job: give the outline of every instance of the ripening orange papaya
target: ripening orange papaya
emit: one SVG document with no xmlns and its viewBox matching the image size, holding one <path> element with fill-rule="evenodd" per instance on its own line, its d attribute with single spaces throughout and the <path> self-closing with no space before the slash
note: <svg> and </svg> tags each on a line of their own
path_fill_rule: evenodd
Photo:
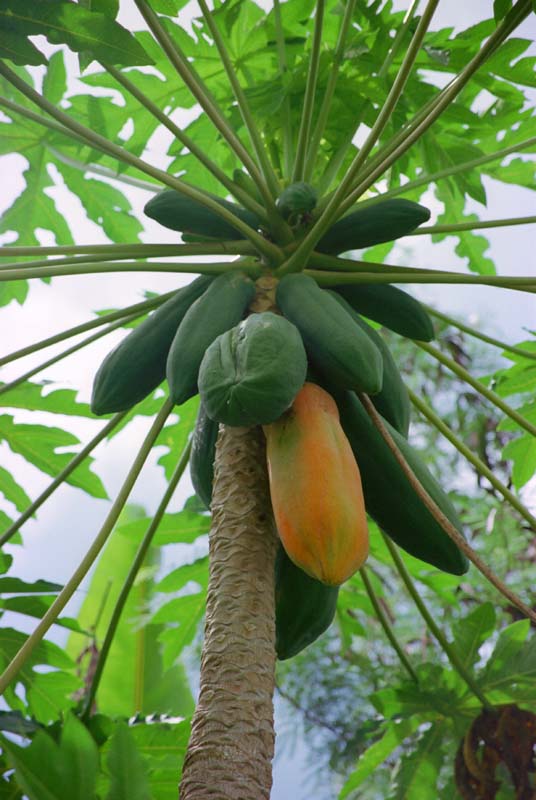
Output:
<svg viewBox="0 0 536 800">
<path fill-rule="evenodd" d="M 340 585 L 355 573 L 364 563 L 368 554 L 368 530 L 360 474 L 352 450 L 340 424 L 337 406 L 331 395 L 314 383 L 305 383 L 288 411 L 277 421 L 263 427 L 267 445 L 267 459 L 272 506 L 279 537 L 290 559 L 306 573 L 328 585 Z"/>
</svg>

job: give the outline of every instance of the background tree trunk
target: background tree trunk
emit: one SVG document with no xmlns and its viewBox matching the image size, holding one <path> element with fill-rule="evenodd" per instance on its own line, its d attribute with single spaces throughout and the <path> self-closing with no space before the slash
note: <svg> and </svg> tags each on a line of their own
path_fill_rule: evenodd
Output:
<svg viewBox="0 0 536 800">
<path fill-rule="evenodd" d="M 202 656 L 200 693 L 180 787 L 180 800 L 260 800 L 269 798 L 272 780 L 271 763 L 274 749 L 273 702 L 275 659 L 274 563 L 277 541 L 272 517 L 266 468 L 264 438 L 260 428 L 232 428 L 220 426 L 216 455 L 210 543 L 210 571 L 203 652 Z"/>
</svg>

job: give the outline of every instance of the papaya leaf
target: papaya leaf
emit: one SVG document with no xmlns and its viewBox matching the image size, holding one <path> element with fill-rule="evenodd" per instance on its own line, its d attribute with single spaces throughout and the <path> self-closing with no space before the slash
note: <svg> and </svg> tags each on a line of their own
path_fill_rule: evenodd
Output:
<svg viewBox="0 0 536 800">
<path fill-rule="evenodd" d="M 28 381 L 17 386 L 0 396 L 0 406 L 8 408 L 17 408 L 35 411 L 46 411 L 50 413 L 88 417 L 93 417 L 89 405 L 76 400 L 77 392 L 69 389 L 55 389 L 49 385 L 30 382 Z"/>
<path fill-rule="evenodd" d="M 360 757 L 355 770 L 350 774 L 339 795 L 339 800 L 343 800 L 367 780 L 401 744 L 405 740 L 415 732 L 422 723 L 418 716 L 400 720 L 393 720 L 385 723 L 381 737 L 371 745 L 367 749 Z"/>
<path fill-rule="evenodd" d="M 453 627 L 454 639 L 454 647 L 462 664 L 469 669 L 478 661 L 478 650 L 492 633 L 496 623 L 496 616 L 493 605 L 489 603 L 484 603 L 476 608 L 467 616 L 457 621 Z"/>
<path fill-rule="evenodd" d="M 513 464 L 512 477 L 513 483 L 516 489 L 520 489 L 532 479 L 536 473 L 536 439 L 528 433 L 508 443 L 502 451 L 503 458 L 512 460 Z"/>
<path fill-rule="evenodd" d="M 9 761 L 14 768 L 18 781 L 31 800 L 94 800 L 98 767 L 98 752 L 96 744 L 84 725 L 71 714 L 67 714 L 63 725 L 59 745 L 46 731 L 38 731 L 28 747 L 21 748 L 2 737 L 2 741 L 7 753 Z"/>
<path fill-rule="evenodd" d="M 447 722 L 434 724 L 420 736 L 413 750 L 409 754 L 403 755 L 393 776 L 393 788 L 388 800 L 412 800 L 416 794 L 423 800 L 436 800 L 438 784 L 439 773 L 446 755 L 442 747 L 448 727 Z"/>
<path fill-rule="evenodd" d="M 5 439 L 12 451 L 22 456 L 29 462 L 45 473 L 54 476 L 72 459 L 73 453 L 57 453 L 57 448 L 70 447 L 79 442 L 76 436 L 64 430 L 40 425 L 22 424 L 15 423 L 13 417 L 6 415 L 0 415 L 0 438 Z M 89 462 L 93 459 L 88 459 L 76 468 L 67 479 L 68 483 L 85 491 L 95 497 L 106 498 L 107 494 L 101 481 L 96 474 L 90 471 Z"/>
<path fill-rule="evenodd" d="M 22 7 L 16 0 L 0 0 L 0 30 L 17 32 L 20 36 L 45 35 L 51 44 L 65 43 L 75 52 L 89 52 L 93 58 L 113 64 L 133 65 L 151 63 L 150 58 L 129 31 L 106 15 L 95 11 L 89 11 L 80 5 L 55 0 L 51 3 L 40 3 Z"/>
<path fill-rule="evenodd" d="M 105 800 L 151 800 L 151 794 L 149 784 L 149 772 L 146 764 L 138 749 L 131 731 L 126 723 L 118 723 L 110 739 L 107 757 L 107 762 L 111 778 L 109 791 Z"/>
</svg>

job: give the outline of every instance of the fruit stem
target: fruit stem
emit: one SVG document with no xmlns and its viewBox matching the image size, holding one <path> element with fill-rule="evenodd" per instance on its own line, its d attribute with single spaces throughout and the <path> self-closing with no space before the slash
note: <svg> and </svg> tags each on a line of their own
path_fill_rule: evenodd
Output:
<svg viewBox="0 0 536 800">
<path fill-rule="evenodd" d="M 364 584 L 366 592 L 387 638 L 397 655 L 401 663 L 415 683 L 419 683 L 418 677 L 402 647 L 397 638 L 390 621 L 375 592 L 366 567 L 360 568 L 360 574 Z"/>
<path fill-rule="evenodd" d="M 317 120 L 307 151 L 305 163 L 304 180 L 310 182 L 316 162 L 319 146 L 326 127 L 339 74 L 340 67 L 343 60 L 348 32 L 351 26 L 356 0 L 349 0 L 345 5 L 344 14 L 340 25 L 336 47 L 330 67 L 330 73 Z"/>
<path fill-rule="evenodd" d="M 325 0 L 316 0 L 314 29 L 306 83 L 301 116 L 294 167 L 292 175 L 292 182 L 304 181 L 305 171 L 305 161 L 309 140 L 315 101 L 315 96 L 319 67 L 322 42 L 322 35 L 325 7 Z"/>
<path fill-rule="evenodd" d="M 86 260 L 74 264 L 59 266 L 40 267 L 33 269 L 25 265 L 20 266 L 16 269 L 0 269 L 0 283 L 12 280 L 55 277 L 84 274 L 94 274 L 128 272 L 169 272 L 195 274 L 217 275 L 237 269 L 237 262 L 228 261 L 224 262 L 194 262 L 190 263 L 170 262 L 146 262 L 128 261 L 93 263 L 86 265 Z M 254 260 L 240 261 L 239 268 L 255 279 L 262 274 L 260 263 Z"/>
<path fill-rule="evenodd" d="M 478 393 L 482 395 L 513 420 L 522 428 L 534 436 L 536 436 L 536 427 L 528 420 L 504 401 L 493 391 L 489 389 L 482 383 L 471 375 L 468 371 L 458 364 L 452 359 L 444 354 L 438 349 L 427 343 L 416 341 L 416 343 L 419 347 L 427 352 L 456 375 L 475 389 Z"/>
<path fill-rule="evenodd" d="M 435 638 L 446 655 L 451 664 L 484 708 L 490 709 L 493 707 L 486 698 L 474 678 L 458 656 L 455 649 L 449 642 L 440 628 L 436 623 L 422 599 L 396 547 L 386 534 L 381 533 L 393 559 L 396 568 L 407 590 L 430 631 Z"/>
<path fill-rule="evenodd" d="M 172 400 L 167 399 L 154 421 L 146 437 L 100 530 L 79 565 L 31 634 L 13 658 L 0 677 L 0 695 L 4 692 L 24 666 L 51 626 L 56 620 L 77 589 L 96 559 L 107 540 L 125 504 L 137 478 L 157 438 L 173 408 Z"/>
<path fill-rule="evenodd" d="M 482 333 L 476 329 L 449 316 L 429 306 L 425 306 L 428 313 L 442 320 L 452 326 L 457 328 L 475 338 L 506 351 L 511 352 L 515 354 L 531 360 L 536 360 L 536 352 L 529 351 L 494 338 Z"/>
<path fill-rule="evenodd" d="M 494 486 L 511 506 L 528 522 L 532 529 L 536 533 L 536 519 L 511 491 L 500 481 L 481 459 L 468 447 L 464 443 L 423 400 L 408 387 L 408 391 L 411 401 L 415 406 L 474 467 L 482 475 Z"/>
<path fill-rule="evenodd" d="M 483 229 L 536 223 L 536 216 L 528 216 L 526 217 L 520 217 L 490 220 L 475 220 L 462 223 L 429 226 L 420 228 L 411 232 L 406 236 L 413 236 L 427 234 L 431 235 L 436 234 L 446 234 L 464 231 L 469 231 Z"/>
<path fill-rule="evenodd" d="M 240 84 L 223 39 L 205 0 L 198 0 L 200 8 L 222 61 L 223 66 L 234 94 L 236 102 L 247 130 L 261 171 L 273 199 L 279 194 L 279 184 L 268 157 L 262 140 L 252 114 L 245 94 Z"/>
<path fill-rule="evenodd" d="M 109 622 L 96 665 L 85 699 L 82 717 L 86 719 L 89 717 L 104 668 L 120 619 L 130 592 L 164 514 L 176 488 L 188 464 L 191 447 L 191 438 L 182 453 L 160 502 L 140 544 L 133 560 L 118 597 Z"/>
<path fill-rule="evenodd" d="M 284 177 L 290 178 L 294 158 L 293 151 L 292 119 L 291 114 L 290 97 L 286 91 L 281 110 L 281 127 L 283 135 L 283 151 Z M 285 48 L 285 37 L 282 22 L 280 0 L 274 0 L 274 17 L 279 70 L 282 81 L 288 70 Z"/>
</svg>

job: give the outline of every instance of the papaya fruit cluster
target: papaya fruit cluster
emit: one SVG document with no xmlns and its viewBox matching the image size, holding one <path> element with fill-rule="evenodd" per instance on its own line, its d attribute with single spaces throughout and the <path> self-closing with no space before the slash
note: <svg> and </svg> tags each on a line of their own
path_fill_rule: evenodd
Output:
<svg viewBox="0 0 536 800">
<path fill-rule="evenodd" d="M 433 326 L 424 308 L 406 292 L 386 284 L 342 285 L 322 290 L 310 275 L 295 272 L 276 280 L 273 310 L 250 314 L 257 286 L 245 273 L 230 266 L 230 271 L 215 277 L 203 275 L 179 291 L 141 323 L 106 357 L 95 377 L 91 406 L 96 415 L 130 409 L 167 379 L 171 400 L 180 405 L 198 392 L 201 400 L 193 437 L 190 463 L 193 486 L 203 503 L 210 508 L 215 450 L 219 423 L 232 426 L 262 425 L 265 433 L 272 505 L 280 542 L 275 571 L 277 651 L 279 659 L 290 658 L 317 638 L 332 623 L 339 586 L 363 565 L 368 553 L 367 514 L 405 551 L 444 571 L 458 575 L 467 571 L 467 560 L 426 508 L 360 401 L 359 393 L 368 395 L 402 453 L 428 493 L 458 531 L 463 529 L 451 502 L 407 441 L 411 407 L 406 387 L 384 339 L 362 317 L 371 319 L 403 336 L 425 341 L 433 339 Z M 427 209 L 408 200 L 388 200 L 356 210 L 334 224 L 317 245 L 317 252 L 335 254 L 404 236 L 430 217 Z M 215 213 L 172 191 L 163 191 L 145 206 L 146 214 L 185 236 L 222 240 L 243 238 L 241 233 Z M 285 188 L 276 206 L 292 227 L 310 224 L 317 194 L 305 183 Z M 256 230 L 261 227 L 254 214 L 229 202 L 214 198 Z"/>
</svg>

